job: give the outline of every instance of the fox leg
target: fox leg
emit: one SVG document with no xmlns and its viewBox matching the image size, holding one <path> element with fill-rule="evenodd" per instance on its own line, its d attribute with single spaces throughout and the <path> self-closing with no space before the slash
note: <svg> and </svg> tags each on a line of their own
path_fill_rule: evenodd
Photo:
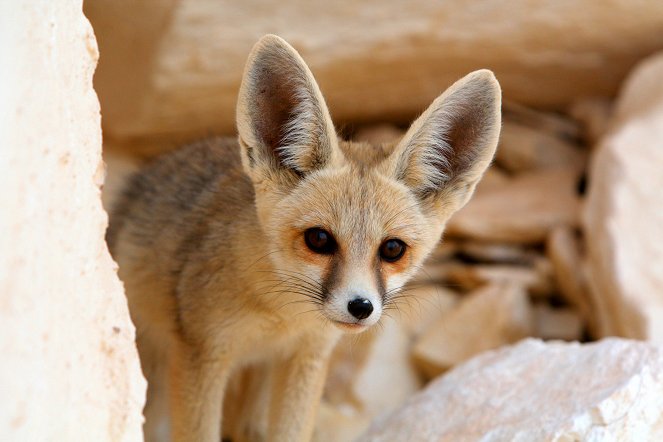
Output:
<svg viewBox="0 0 663 442">
<path fill-rule="evenodd" d="M 309 345 L 299 349 L 290 359 L 275 363 L 270 408 L 268 441 L 310 441 L 313 432 L 318 404 L 321 397 L 329 359 L 335 341 Z"/>
<path fill-rule="evenodd" d="M 171 433 L 173 442 L 217 442 L 221 440 L 221 422 L 223 393 L 230 373 L 229 358 L 216 358 L 192 348 L 186 344 L 178 342 L 171 356 L 170 363 L 170 393 Z"/>
</svg>

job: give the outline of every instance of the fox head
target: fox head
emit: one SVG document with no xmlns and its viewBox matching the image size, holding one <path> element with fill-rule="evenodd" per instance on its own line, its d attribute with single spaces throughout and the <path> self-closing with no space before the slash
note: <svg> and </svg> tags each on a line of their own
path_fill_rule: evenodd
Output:
<svg viewBox="0 0 663 442">
<path fill-rule="evenodd" d="M 439 240 L 449 217 L 467 202 L 494 155 L 501 126 L 501 90 L 492 72 L 485 70 L 473 72 L 457 82 L 435 100 L 413 124 L 400 141 L 390 146 L 378 146 L 342 141 L 337 138 L 326 104 L 315 80 L 302 58 L 288 43 L 275 35 L 266 35 L 255 45 L 249 57 L 238 97 L 237 122 L 243 167 L 253 183 L 259 221 L 268 240 L 271 259 L 292 290 L 314 302 L 324 318 L 347 331 L 360 331 L 376 323 L 384 312 Z"/>
</svg>

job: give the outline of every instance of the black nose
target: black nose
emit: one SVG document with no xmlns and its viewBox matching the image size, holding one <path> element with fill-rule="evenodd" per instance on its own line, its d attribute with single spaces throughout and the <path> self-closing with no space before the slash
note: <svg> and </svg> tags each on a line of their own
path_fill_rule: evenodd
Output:
<svg viewBox="0 0 663 442">
<path fill-rule="evenodd" d="M 366 318 L 370 316 L 373 310 L 373 306 L 369 300 L 364 298 L 357 298 L 352 300 L 348 304 L 348 311 L 356 318 L 361 320 Z"/>
</svg>

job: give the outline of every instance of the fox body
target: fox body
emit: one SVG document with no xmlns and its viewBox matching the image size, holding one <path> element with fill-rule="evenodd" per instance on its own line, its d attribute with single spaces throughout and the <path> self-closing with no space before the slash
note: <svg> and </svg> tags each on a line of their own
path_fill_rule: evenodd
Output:
<svg viewBox="0 0 663 442">
<path fill-rule="evenodd" d="M 160 156 L 136 174 L 112 212 L 108 240 L 126 288 L 143 368 L 149 383 L 146 410 L 147 438 L 159 437 L 159 426 L 168 420 L 170 437 L 178 441 L 220 441 L 221 433 L 222 399 L 232 372 L 261 363 L 270 381 L 266 436 L 270 440 L 296 441 L 310 439 L 329 355 L 342 332 L 358 333 L 377 323 L 385 309 L 397 301 L 399 291 L 437 243 L 449 217 L 466 203 L 494 154 L 500 129 L 500 88 L 491 71 L 477 71 L 460 80 L 434 101 L 398 143 L 376 146 L 338 140 L 322 95 L 311 73 L 297 52 L 279 37 L 268 35 L 259 40 L 249 56 L 239 95 L 237 111 L 238 139 L 209 139 Z M 234 402 L 222 404 L 232 410 Z"/>
</svg>

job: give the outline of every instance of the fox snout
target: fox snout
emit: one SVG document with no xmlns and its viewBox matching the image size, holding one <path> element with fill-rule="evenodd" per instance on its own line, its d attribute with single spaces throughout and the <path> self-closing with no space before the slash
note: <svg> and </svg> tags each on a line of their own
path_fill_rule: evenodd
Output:
<svg viewBox="0 0 663 442">
<path fill-rule="evenodd" d="M 354 263 L 345 263 L 345 265 L 340 265 L 338 270 L 339 274 L 328 289 L 326 301 L 322 304 L 322 312 L 324 316 L 338 327 L 345 331 L 356 332 L 362 331 L 378 322 L 382 314 L 384 293 L 383 285 L 379 280 L 381 276 L 378 271 L 368 268 L 362 269 Z"/>
<path fill-rule="evenodd" d="M 381 299 L 373 294 L 365 293 L 351 293 L 345 294 L 337 294 L 323 306 L 322 311 L 326 318 L 344 331 L 357 332 L 362 331 L 378 322 L 382 313 L 382 303 Z"/>
</svg>

